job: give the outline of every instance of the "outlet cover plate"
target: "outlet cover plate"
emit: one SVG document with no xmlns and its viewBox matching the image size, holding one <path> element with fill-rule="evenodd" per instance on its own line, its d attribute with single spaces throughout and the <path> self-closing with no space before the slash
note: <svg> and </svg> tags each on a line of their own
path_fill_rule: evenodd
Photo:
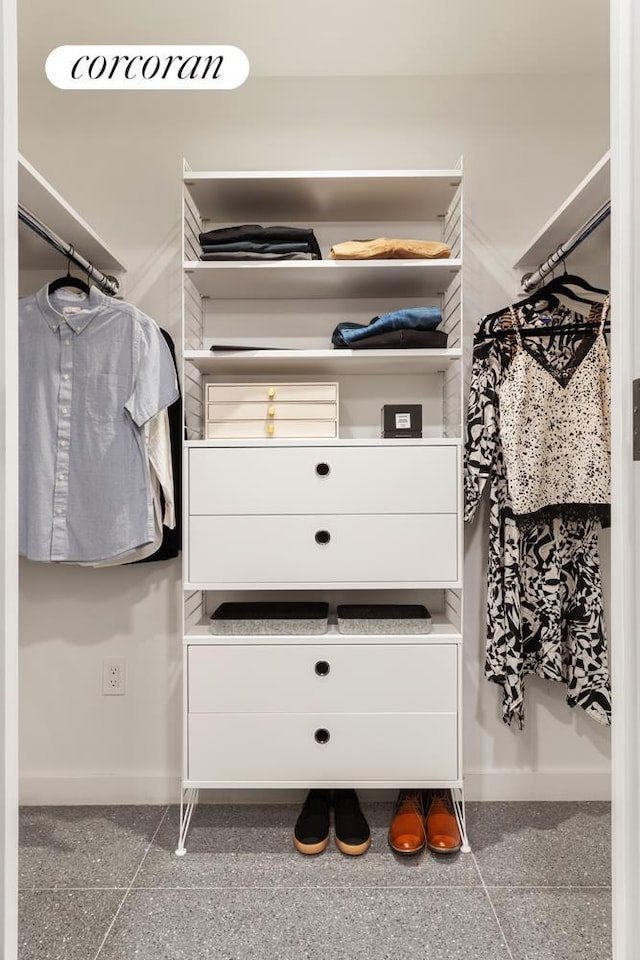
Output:
<svg viewBox="0 0 640 960">
<path fill-rule="evenodd" d="M 125 662 L 124 658 L 103 658 L 102 685 L 102 694 L 106 696 L 122 696 L 125 692 Z"/>
</svg>

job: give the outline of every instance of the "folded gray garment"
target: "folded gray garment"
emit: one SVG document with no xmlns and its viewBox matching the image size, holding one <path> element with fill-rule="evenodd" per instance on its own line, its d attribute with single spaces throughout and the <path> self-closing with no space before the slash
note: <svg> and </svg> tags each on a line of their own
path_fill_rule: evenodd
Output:
<svg viewBox="0 0 640 960">
<path fill-rule="evenodd" d="M 268 253 L 236 252 L 221 253 L 203 253 L 200 260 L 207 261 L 260 261 L 267 262 L 287 260 L 299 260 L 310 261 L 317 258 L 310 253 L 297 252 L 280 254 Z"/>
<path fill-rule="evenodd" d="M 273 243 L 254 242 L 245 240 L 236 242 L 212 244 L 202 244 L 203 253 L 241 252 L 260 253 L 286 253 L 299 252 L 312 253 L 308 243 L 304 242 L 271 242 Z"/>
<path fill-rule="evenodd" d="M 264 226 L 252 224 L 246 224 L 215 229 L 198 234 L 201 245 L 211 245 L 221 243 L 230 243 L 242 241 L 247 241 L 268 243 L 279 242 L 303 242 L 308 244 L 310 252 L 314 253 L 317 259 L 322 259 L 322 253 L 312 228 L 304 228 L 289 226 Z"/>
<path fill-rule="evenodd" d="M 444 331 L 436 330 L 398 329 L 362 338 L 344 346 L 335 345 L 335 349 L 403 349 L 446 348 L 448 336 Z"/>
</svg>

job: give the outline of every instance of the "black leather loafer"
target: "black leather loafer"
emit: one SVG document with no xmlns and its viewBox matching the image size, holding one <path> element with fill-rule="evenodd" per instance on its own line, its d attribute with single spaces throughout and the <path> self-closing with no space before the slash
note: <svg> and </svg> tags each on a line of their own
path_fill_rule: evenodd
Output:
<svg viewBox="0 0 640 960">
<path fill-rule="evenodd" d="M 296 849 L 303 854 L 308 855 L 318 854 L 325 850 L 329 842 L 331 795 L 331 791 L 322 789 L 311 789 L 304 802 L 302 810 L 295 825 L 293 838 Z"/>
</svg>

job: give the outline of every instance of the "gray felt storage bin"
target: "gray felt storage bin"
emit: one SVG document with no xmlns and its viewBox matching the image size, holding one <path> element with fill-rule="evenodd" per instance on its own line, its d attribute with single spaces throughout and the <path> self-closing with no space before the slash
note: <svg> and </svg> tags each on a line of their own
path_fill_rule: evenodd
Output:
<svg viewBox="0 0 640 960">
<path fill-rule="evenodd" d="M 425 634 L 431 631 L 432 622 L 430 613 L 424 605 L 412 604 L 360 604 L 356 605 L 337 605 L 338 631 L 344 634 Z"/>
<path fill-rule="evenodd" d="M 304 634 L 315 635 L 327 633 L 328 627 L 328 604 L 319 602 L 228 602 L 220 605 L 210 618 L 210 629 L 213 634 L 240 635 L 258 634 L 267 635 L 289 635 Z"/>
</svg>

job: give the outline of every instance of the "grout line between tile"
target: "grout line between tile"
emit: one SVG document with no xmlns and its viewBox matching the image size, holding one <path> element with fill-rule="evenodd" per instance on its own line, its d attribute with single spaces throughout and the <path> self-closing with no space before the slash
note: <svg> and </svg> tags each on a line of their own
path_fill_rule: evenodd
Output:
<svg viewBox="0 0 640 960">
<path fill-rule="evenodd" d="M 434 890 L 478 889 L 483 885 L 476 883 L 460 883 L 440 884 L 426 883 L 403 883 L 401 884 L 318 884 L 295 885 L 275 884 L 238 885 L 234 884 L 214 885 L 181 885 L 171 886 L 160 884 L 151 884 L 137 885 L 135 890 L 215 890 L 224 889 L 247 890 L 295 890 L 302 889 L 319 890 L 328 889 L 407 890 L 417 889 Z M 539 884 L 541 885 L 527 884 L 518 885 L 510 884 L 484 884 L 487 890 L 543 890 L 611 891 L 611 885 Z M 20 888 L 20 893 L 55 893 L 72 892 L 119 891 L 128 892 L 131 887 L 119 886 L 103 886 L 41 886 Z"/>
<path fill-rule="evenodd" d="M 20 887 L 19 893 L 31 893 L 50 892 L 60 893 L 69 892 L 106 891 L 126 891 L 129 887 L 119 886 L 52 886 L 48 887 L 44 886 L 42 887 Z"/>
<path fill-rule="evenodd" d="M 419 890 L 423 891 L 438 890 L 480 890 L 480 886 L 476 884 L 441 885 L 431 884 L 423 884 L 409 885 L 405 884 L 395 885 L 336 884 L 302 885 L 240 885 L 227 884 L 223 885 L 169 886 L 136 885 L 136 890 L 177 891 L 211 891 L 215 890 L 250 891 L 279 890 L 288 891 L 292 890 L 301 891 L 346 890 L 350 891 L 369 890 L 381 891 L 394 890 Z"/>
<path fill-rule="evenodd" d="M 217 890 L 223 889 L 246 890 L 294 890 L 353 889 L 376 890 L 411 890 L 415 889 L 436 890 L 479 889 L 483 884 L 471 883 L 443 884 L 404 883 L 402 884 L 320 884 L 293 885 L 275 884 L 238 885 L 234 884 L 214 885 L 180 885 L 174 886 L 147 884 L 136 886 L 136 890 Z M 485 884 L 486 890 L 510 890 L 517 891 L 534 890 L 551 891 L 566 890 L 611 892 L 611 885 L 581 885 L 569 884 L 553 885 L 547 884 L 543 885 Z M 119 891 L 128 892 L 131 887 L 115 886 L 38 886 L 20 888 L 20 894 L 41 893 L 87 892 L 105 891 Z"/>
<path fill-rule="evenodd" d="M 522 890 L 596 890 L 611 891 L 611 885 L 598 885 L 556 884 L 543 884 L 539 885 L 527 884 L 486 884 L 486 889 L 504 890 L 504 889 L 517 891 Z"/>
<path fill-rule="evenodd" d="M 93 960 L 98 960 L 107 939 L 120 913 L 146 858 L 162 825 L 168 814 L 169 810 L 169 806 L 167 805 L 161 818 L 158 823 L 151 839 L 125 892 L 106 932 Z"/>
<path fill-rule="evenodd" d="M 478 863 L 474 853 L 471 852 L 482 886 L 499 929 L 510 960 L 514 960 L 513 954 L 506 936 L 490 896 L 489 891 L 483 877 Z"/>
</svg>

